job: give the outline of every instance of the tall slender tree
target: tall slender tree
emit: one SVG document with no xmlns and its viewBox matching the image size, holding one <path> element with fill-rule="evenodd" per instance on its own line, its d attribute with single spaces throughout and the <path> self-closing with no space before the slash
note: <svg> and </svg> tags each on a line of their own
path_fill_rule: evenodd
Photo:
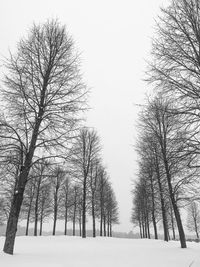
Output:
<svg viewBox="0 0 200 267">
<path fill-rule="evenodd" d="M 75 143 L 73 151 L 74 155 L 72 157 L 72 162 L 75 167 L 76 176 L 81 182 L 83 192 L 82 195 L 82 237 L 85 238 L 86 236 L 86 206 L 88 187 L 89 174 L 91 166 L 91 164 L 96 158 L 97 157 L 100 150 L 100 145 L 99 138 L 96 132 L 96 131 L 88 129 L 89 128 L 85 128 L 81 129 L 80 133 L 77 138 L 77 142 Z"/>
<path fill-rule="evenodd" d="M 0 93 L 3 97 L 2 106 L 7 107 L 3 109 L 0 121 L 0 147 L 2 158 L 9 159 L 10 154 L 15 155 L 18 167 L 15 174 L 16 183 L 12 201 L 10 213 L 7 226 L 4 248 L 4 253 L 13 254 L 14 244 L 19 216 L 20 211 L 23 199 L 24 192 L 32 164 L 37 160 L 37 162 L 45 149 L 45 157 L 62 156 L 64 159 L 69 143 L 69 138 L 76 127 L 78 119 L 78 112 L 84 108 L 86 89 L 81 80 L 78 57 L 74 49 L 74 44 L 70 35 L 66 32 L 65 27 L 60 25 L 58 21 L 52 20 L 40 25 L 34 25 L 30 30 L 27 38 L 23 38 L 19 43 L 17 49 L 16 54 L 11 54 L 6 63 L 7 73 L 4 80 L 4 86 Z"/>
<path fill-rule="evenodd" d="M 90 212 L 92 216 L 93 238 L 94 237 L 96 237 L 96 220 L 98 208 L 98 181 L 100 173 L 100 161 L 99 159 L 95 159 L 91 164 L 89 178 L 89 196 L 90 208 Z"/>
<path fill-rule="evenodd" d="M 156 89 L 166 96 L 170 96 L 177 104 L 176 113 L 185 114 L 185 128 L 190 131 L 187 142 L 188 148 L 187 146 L 188 153 L 194 154 L 189 167 L 199 167 L 199 156 L 200 144 L 199 140 L 200 122 L 199 110 L 200 88 L 199 82 L 200 76 L 200 65 L 199 54 L 200 40 L 199 36 L 200 22 L 200 3 L 196 0 L 171 0 L 166 8 L 161 8 L 161 14 L 157 20 L 156 35 L 153 40 L 152 53 L 152 58 L 148 72 L 148 79 Z"/>
</svg>

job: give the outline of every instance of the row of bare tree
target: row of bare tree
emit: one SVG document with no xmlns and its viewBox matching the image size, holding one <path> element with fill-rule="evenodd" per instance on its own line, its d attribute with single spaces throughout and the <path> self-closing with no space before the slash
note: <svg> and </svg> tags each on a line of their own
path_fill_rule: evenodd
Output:
<svg viewBox="0 0 200 267">
<path fill-rule="evenodd" d="M 112 225 L 118 222 L 118 208 L 114 193 L 106 170 L 103 166 L 99 157 L 99 142 L 96 132 L 83 128 L 78 136 L 74 145 L 74 151 L 67 163 L 67 167 L 62 167 L 57 164 L 45 160 L 41 161 L 33 166 L 30 172 L 24 195 L 21 211 L 20 220 L 26 220 L 26 235 L 28 235 L 30 222 L 34 223 L 34 235 L 37 236 L 39 231 L 39 235 L 42 235 L 43 223 L 53 219 L 53 227 L 52 234 L 55 235 L 56 231 L 57 219 L 64 221 L 64 234 L 67 235 L 67 225 L 70 220 L 73 226 L 73 235 L 75 235 L 77 222 L 79 225 L 79 231 L 81 236 L 86 237 L 86 219 L 83 220 L 83 216 L 86 217 L 86 213 L 92 217 L 93 238 L 96 236 L 96 220 L 100 221 L 100 236 L 112 236 Z M 10 210 L 10 205 L 16 181 L 14 181 L 13 176 L 10 175 L 1 179 L 1 181 L 5 180 L 6 184 L 2 183 L 2 193 L 1 222 L 5 222 Z M 87 162 L 89 171 L 86 179 L 83 175 L 83 162 Z M 89 152 L 83 154 L 82 147 Z M 92 157 L 90 154 L 89 149 L 94 152 Z M 83 204 L 83 198 L 85 198 L 85 208 Z M 79 166 L 77 160 L 80 159 Z"/>
<path fill-rule="evenodd" d="M 193 159 L 192 154 L 188 152 L 188 134 L 185 128 L 184 121 L 181 114 L 176 114 L 172 100 L 167 100 L 161 96 L 155 97 L 143 110 L 140 115 L 140 126 L 141 131 L 137 146 L 139 158 L 139 168 L 138 175 L 139 179 L 134 190 L 134 207 L 132 220 L 138 220 L 142 236 L 149 237 L 149 226 L 152 221 L 156 239 L 158 237 L 157 230 L 157 223 L 162 220 L 165 241 L 169 241 L 169 230 L 171 227 L 173 234 L 173 238 L 175 238 L 175 225 L 177 226 L 182 247 L 186 247 L 185 236 L 179 209 L 184 203 L 194 196 L 194 192 L 191 187 L 198 186 L 198 180 L 199 174 L 197 168 L 190 168 L 189 165 Z"/>
<path fill-rule="evenodd" d="M 192 203 L 199 200 L 199 187 L 200 183 L 199 174 L 199 165 L 200 140 L 199 142 L 200 118 L 199 114 L 200 106 L 200 3 L 196 0 L 171 0 L 169 6 L 161 9 L 161 14 L 157 21 L 156 30 L 156 36 L 153 40 L 152 57 L 147 75 L 147 80 L 154 88 L 154 92 L 142 109 L 139 120 L 139 133 L 138 142 L 136 146 L 139 157 L 139 161 L 138 179 L 134 189 L 132 222 L 138 223 L 142 237 L 149 237 L 151 225 L 153 226 L 155 237 L 157 239 L 157 223 L 161 220 L 163 227 L 165 241 L 169 239 L 171 228 L 173 238 L 175 238 L 175 227 L 177 228 L 182 248 L 186 248 L 186 242 L 185 235 L 181 218 L 181 208 Z"/>
<path fill-rule="evenodd" d="M 34 220 L 34 233 L 37 234 L 38 223 L 40 222 L 40 230 L 42 234 L 42 223 L 52 213 L 54 222 L 53 235 L 56 230 L 56 222 L 59 217 L 64 217 L 66 229 L 69 213 L 73 213 L 72 217 L 75 225 L 77 219 L 81 218 L 82 236 L 86 238 L 86 213 L 91 210 L 93 221 L 93 228 L 95 233 L 96 218 L 99 218 L 102 232 L 102 227 L 106 225 L 111 235 L 112 222 L 117 221 L 117 206 L 113 191 L 104 167 L 102 165 L 100 158 L 100 148 L 99 139 L 95 131 L 84 128 L 81 125 L 83 111 L 87 109 L 87 100 L 88 90 L 82 79 L 79 56 L 77 52 L 72 38 L 57 20 L 48 20 L 45 24 L 33 25 L 27 36 L 19 41 L 15 54 L 10 53 L 3 66 L 5 75 L 0 88 L 1 111 L 0 116 L 0 166 L 1 188 L 0 193 L 3 197 L 2 210 L 7 216 L 7 226 L 4 253 L 13 254 L 18 222 L 20 215 L 27 220 L 27 234 L 29 222 Z M 77 215 L 81 209 L 81 216 Z M 7 197 L 3 196 L 6 192 Z"/>
</svg>

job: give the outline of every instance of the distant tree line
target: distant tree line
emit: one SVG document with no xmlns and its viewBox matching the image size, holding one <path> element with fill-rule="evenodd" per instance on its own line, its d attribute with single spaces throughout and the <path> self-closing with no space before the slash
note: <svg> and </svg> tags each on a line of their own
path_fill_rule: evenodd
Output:
<svg viewBox="0 0 200 267">
<path fill-rule="evenodd" d="M 200 3 L 196 0 L 180 0 L 176 1 L 172 0 L 167 8 L 161 8 L 161 14 L 157 21 L 156 30 L 157 36 L 153 39 L 152 52 L 152 59 L 149 63 L 149 67 L 147 75 L 147 81 L 154 87 L 154 91 L 141 109 L 138 124 L 138 140 L 136 145 L 136 149 L 138 154 L 138 177 L 133 190 L 133 207 L 131 221 L 139 227 L 141 237 L 150 238 L 151 234 L 150 232 L 153 228 L 155 238 L 158 238 L 158 224 L 162 224 L 164 240 L 168 241 L 170 238 L 177 239 L 177 232 L 182 248 L 186 248 L 186 241 L 181 212 L 183 208 L 188 211 L 188 228 L 196 233 L 197 238 L 199 238 L 199 199 L 200 177 L 199 167 L 200 143 L 199 139 L 200 125 L 200 37 Z"/>
<path fill-rule="evenodd" d="M 43 24 L 35 25 L 30 29 L 27 37 L 20 40 L 15 53 L 10 53 L 9 57 L 4 61 L 4 69 L 5 75 L 0 88 L 1 99 L 0 128 L 0 196 L 1 200 L 0 209 L 0 223 L 7 223 L 5 244 L 3 249 L 5 253 L 13 254 L 18 222 L 20 220 L 26 220 L 26 232 L 28 236 L 30 223 L 34 223 L 34 235 L 42 234 L 44 222 L 53 219 L 52 235 L 56 235 L 56 226 L 59 219 L 64 220 L 64 234 L 67 234 L 68 221 L 73 221 L 73 234 L 78 223 L 81 236 L 86 238 L 86 227 L 87 215 L 91 216 L 93 224 L 93 236 L 96 236 L 97 220 L 100 224 L 100 235 L 112 236 L 112 225 L 118 222 L 118 210 L 115 195 L 107 173 L 102 161 L 100 153 L 101 148 L 98 135 L 95 131 L 82 126 L 82 114 L 87 108 L 87 100 L 88 90 L 82 79 L 79 56 L 76 50 L 73 39 L 66 31 L 65 27 L 56 20 L 49 20 Z"/>
</svg>

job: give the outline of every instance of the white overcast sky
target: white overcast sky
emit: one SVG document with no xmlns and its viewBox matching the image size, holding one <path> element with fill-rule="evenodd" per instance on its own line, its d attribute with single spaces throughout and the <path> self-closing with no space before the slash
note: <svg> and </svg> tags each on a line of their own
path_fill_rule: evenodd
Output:
<svg viewBox="0 0 200 267">
<path fill-rule="evenodd" d="M 159 13 L 159 7 L 170 1 L 164 0 L 144 0 L 142 1 L 130 0 L 37 0 L 2 0 L 0 10 L 0 55 L 6 56 L 10 48 L 12 52 L 16 45 L 17 41 L 23 36 L 27 34 L 29 28 L 33 23 L 44 22 L 49 18 L 58 18 L 61 23 L 66 25 L 68 30 L 75 40 L 77 48 L 82 54 L 82 70 L 84 74 L 84 78 L 91 89 L 90 104 L 92 109 L 88 113 L 87 125 L 96 128 L 100 136 L 103 148 L 103 157 L 112 181 L 119 205 L 120 219 L 121 224 L 114 229 L 124 231 L 129 231 L 133 229 L 130 223 L 131 205 L 132 207 L 131 198 L 132 181 L 135 177 L 136 165 L 136 157 L 132 147 L 136 133 L 135 127 L 138 109 L 134 104 L 143 103 L 144 95 L 148 90 L 147 85 L 142 81 L 146 66 L 145 59 L 149 58 L 151 46 L 151 39 L 153 32 L 154 20 Z"/>
</svg>

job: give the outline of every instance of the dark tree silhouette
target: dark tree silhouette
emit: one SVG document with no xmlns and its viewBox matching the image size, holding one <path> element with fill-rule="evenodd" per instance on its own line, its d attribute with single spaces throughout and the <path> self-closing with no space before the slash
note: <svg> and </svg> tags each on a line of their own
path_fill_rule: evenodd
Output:
<svg viewBox="0 0 200 267">
<path fill-rule="evenodd" d="M 190 164 L 191 167 L 199 166 L 198 162 L 199 158 L 200 143 L 199 141 L 200 119 L 199 111 L 200 87 L 199 83 L 200 75 L 200 61 L 199 57 L 200 49 L 200 38 L 199 34 L 200 24 L 200 3 L 196 0 L 171 0 L 168 7 L 161 9 L 161 16 L 158 18 L 156 30 L 156 35 L 153 40 L 152 57 L 153 58 L 148 71 L 148 80 L 153 83 L 154 87 L 159 91 L 169 96 L 177 102 L 177 112 L 185 115 L 185 126 L 188 131 L 190 130 L 190 134 L 187 141 L 188 145 L 187 152 L 193 154 Z"/>
<path fill-rule="evenodd" d="M 74 170 L 76 174 L 76 177 L 81 181 L 83 193 L 82 196 L 82 237 L 85 238 L 86 236 L 86 206 L 88 186 L 89 172 L 90 172 L 91 164 L 96 158 L 97 157 L 100 150 L 100 147 L 99 138 L 94 130 L 89 130 L 88 128 L 85 128 L 81 129 L 80 134 L 78 135 L 76 143 L 74 144 L 72 160 L 71 161 L 73 164 L 75 168 Z"/>
<path fill-rule="evenodd" d="M 18 45 L 16 54 L 10 54 L 10 58 L 6 62 L 7 74 L 4 80 L 4 88 L 0 90 L 4 98 L 2 105 L 6 105 L 5 114 L 1 116 L 0 123 L 1 160 L 8 160 L 10 154 L 15 155 L 14 159 L 17 169 L 15 173 L 16 183 L 7 226 L 4 253 L 13 254 L 16 233 L 19 215 L 23 199 L 24 192 L 31 167 L 35 161 L 39 161 L 40 156 L 45 153 L 45 158 L 49 157 L 62 156 L 64 159 L 69 143 L 69 139 L 76 127 L 78 120 L 78 112 L 83 109 L 85 102 L 85 86 L 81 80 L 78 57 L 74 49 L 74 44 L 72 38 L 66 32 L 65 28 L 56 21 L 51 20 L 41 25 L 34 25 L 29 32 L 28 37 L 21 40 Z"/>
</svg>

